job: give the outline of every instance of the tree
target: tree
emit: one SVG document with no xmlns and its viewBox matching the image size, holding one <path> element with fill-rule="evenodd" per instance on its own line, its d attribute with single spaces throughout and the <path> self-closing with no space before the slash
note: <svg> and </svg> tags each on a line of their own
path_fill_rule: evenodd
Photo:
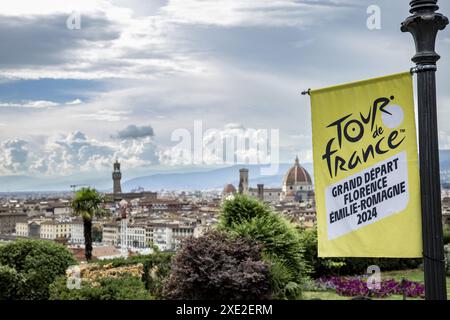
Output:
<svg viewBox="0 0 450 320">
<path fill-rule="evenodd" d="M 307 277 L 311 269 L 304 258 L 304 247 L 300 236 L 291 223 L 280 215 L 275 213 L 265 204 L 255 199 L 240 195 L 224 202 L 220 218 L 219 229 L 224 230 L 233 234 L 247 238 L 262 244 L 264 258 L 271 263 L 271 285 L 273 296 L 279 298 L 299 298 L 301 294 L 301 287 Z"/>
<path fill-rule="evenodd" d="M 318 258 L 318 248 L 317 227 L 313 228 L 304 230 L 299 230 L 303 243 L 305 247 L 305 251 L 304 255 L 306 260 L 312 268 L 312 272 L 311 275 L 314 279 L 322 276 L 339 274 L 341 269 L 345 267 L 345 258 Z"/>
<path fill-rule="evenodd" d="M 24 277 L 13 268 L 6 266 L 0 265 L 0 300 L 13 300 L 17 299 L 21 297 L 24 286 Z"/>
<path fill-rule="evenodd" d="M 443 238 L 444 245 L 446 245 L 450 244 L 450 226 L 448 225 L 446 225 L 445 227 L 444 225 Z"/>
<path fill-rule="evenodd" d="M 203 300 L 258 300 L 270 298 L 270 278 L 269 265 L 261 259 L 261 246 L 250 240 L 240 237 L 233 237 L 224 232 L 212 231 L 199 238 L 189 238 L 183 242 L 182 247 L 173 258 L 171 274 L 164 287 L 165 298 L 174 299 Z"/>
<path fill-rule="evenodd" d="M 68 267 L 76 263 L 71 252 L 64 246 L 53 242 L 41 240 L 19 240 L 0 247 L 0 274 L 1 292 L 6 292 L 2 297 L 6 299 L 14 299 L 39 300 L 48 299 L 49 293 L 49 285 L 59 276 L 64 275 Z"/>
<path fill-rule="evenodd" d="M 410 259 L 408 258 L 361 258 L 357 257 L 349 258 L 318 258 L 318 250 L 317 227 L 313 228 L 299 231 L 305 248 L 305 259 L 313 269 L 311 276 L 314 278 L 318 278 L 324 276 L 349 275 L 365 274 L 367 272 L 367 268 L 372 265 L 377 265 L 384 271 L 396 270 L 415 269 L 423 262 L 421 258 Z"/>
<path fill-rule="evenodd" d="M 158 299 L 163 299 L 163 285 L 170 275 L 171 271 L 171 261 L 174 253 L 159 252 L 155 252 L 152 254 L 147 256 L 144 262 L 144 269 L 143 280 L 145 284 L 146 289 L 150 291 L 150 293 Z"/>
<path fill-rule="evenodd" d="M 96 216 L 100 216 L 103 214 L 100 206 L 103 200 L 102 196 L 93 188 L 81 188 L 75 195 L 72 205 L 75 215 L 78 215 L 82 217 L 84 226 L 85 250 L 85 256 L 87 261 L 90 261 L 92 258 L 92 219 Z"/>
</svg>

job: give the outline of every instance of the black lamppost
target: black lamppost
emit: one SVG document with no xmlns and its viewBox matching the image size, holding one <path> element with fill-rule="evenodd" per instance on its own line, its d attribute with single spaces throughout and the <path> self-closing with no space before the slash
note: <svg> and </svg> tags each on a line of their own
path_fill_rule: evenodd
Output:
<svg viewBox="0 0 450 320">
<path fill-rule="evenodd" d="M 447 300 L 442 222 L 440 180 L 439 157 L 438 141 L 435 73 L 437 69 L 436 64 L 440 57 L 435 51 L 435 44 L 438 31 L 444 29 L 449 22 L 448 18 L 441 14 L 436 12 L 439 8 L 436 0 L 415 0 L 410 2 L 412 16 L 408 17 L 402 24 L 401 31 L 409 32 L 413 35 L 416 47 L 416 54 L 411 60 L 417 64 L 415 70 L 418 76 L 418 103 L 419 147 L 421 192 L 424 267 L 425 275 L 425 293 L 426 299 L 435 300 Z"/>
</svg>

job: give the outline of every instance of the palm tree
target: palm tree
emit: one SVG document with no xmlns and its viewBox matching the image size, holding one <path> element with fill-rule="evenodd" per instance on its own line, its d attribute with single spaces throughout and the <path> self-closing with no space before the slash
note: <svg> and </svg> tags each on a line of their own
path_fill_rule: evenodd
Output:
<svg viewBox="0 0 450 320">
<path fill-rule="evenodd" d="M 85 248 L 85 256 L 87 261 L 90 261 L 92 257 L 92 220 L 94 216 L 98 216 L 102 215 L 102 210 L 100 206 L 103 201 L 102 195 L 98 193 L 95 189 L 91 188 L 83 188 L 76 192 L 75 196 L 72 202 L 72 206 L 75 215 L 81 216 L 83 219 L 84 228 Z"/>
</svg>

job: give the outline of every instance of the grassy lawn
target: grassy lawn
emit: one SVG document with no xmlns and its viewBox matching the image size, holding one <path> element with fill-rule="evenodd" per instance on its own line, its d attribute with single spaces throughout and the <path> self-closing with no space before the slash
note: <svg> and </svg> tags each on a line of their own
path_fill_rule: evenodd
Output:
<svg viewBox="0 0 450 320">
<path fill-rule="evenodd" d="M 310 292 L 304 292 L 302 297 L 306 300 L 314 300 L 318 299 L 323 300 L 350 300 L 351 298 L 349 297 L 341 296 L 332 291 L 317 292 L 313 292 L 309 291 Z M 404 298 L 400 295 L 392 295 L 386 298 L 373 298 L 373 300 L 401 300 Z M 408 300 L 419 300 L 421 299 L 416 299 L 408 298 Z"/>
<path fill-rule="evenodd" d="M 422 270 L 418 269 L 413 269 L 415 270 L 411 270 L 397 271 L 387 272 L 382 275 L 382 278 L 385 279 L 392 278 L 396 280 L 401 280 L 402 278 L 403 277 L 409 280 L 421 282 L 423 283 L 424 281 L 424 273 Z M 447 295 L 447 299 L 450 300 L 450 276 L 447 276 L 446 279 Z"/>
<path fill-rule="evenodd" d="M 350 298 L 342 296 L 341 296 L 332 291 L 328 291 L 318 292 L 306 291 L 308 292 L 303 292 L 303 298 L 306 300 L 314 300 L 318 299 L 323 300 L 347 300 Z"/>
<path fill-rule="evenodd" d="M 422 270 L 418 269 L 412 269 L 414 270 L 409 270 L 391 271 L 382 273 L 382 279 L 394 279 L 398 281 L 399 281 L 403 278 L 407 279 L 408 280 L 420 282 L 424 283 L 424 273 Z M 448 278 L 447 278 L 447 284 L 448 282 Z"/>
<path fill-rule="evenodd" d="M 422 270 L 418 269 L 413 270 L 391 271 L 382 273 L 382 279 L 394 279 L 400 282 L 402 278 L 413 281 L 424 282 L 424 274 Z M 315 299 L 328 300 L 348 300 L 352 298 L 337 295 L 334 291 L 320 291 L 316 292 L 312 291 L 305 291 L 304 294 L 304 299 L 307 300 Z M 381 299 L 375 298 L 373 300 L 401 300 L 404 298 L 400 295 L 393 295 L 386 298 Z M 446 277 L 447 289 L 447 297 L 450 301 L 450 277 Z M 421 300 L 417 299 L 407 298 L 407 300 Z"/>
</svg>

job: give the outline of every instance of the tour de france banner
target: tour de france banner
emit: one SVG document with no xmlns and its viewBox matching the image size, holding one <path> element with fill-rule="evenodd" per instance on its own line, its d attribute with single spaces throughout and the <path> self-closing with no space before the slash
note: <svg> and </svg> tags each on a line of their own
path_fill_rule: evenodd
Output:
<svg viewBox="0 0 450 320">
<path fill-rule="evenodd" d="M 318 257 L 382 257 L 413 258 L 422 256 L 421 219 L 418 161 L 414 107 L 412 75 L 409 72 L 311 91 L 314 169 L 318 232 Z"/>
</svg>

